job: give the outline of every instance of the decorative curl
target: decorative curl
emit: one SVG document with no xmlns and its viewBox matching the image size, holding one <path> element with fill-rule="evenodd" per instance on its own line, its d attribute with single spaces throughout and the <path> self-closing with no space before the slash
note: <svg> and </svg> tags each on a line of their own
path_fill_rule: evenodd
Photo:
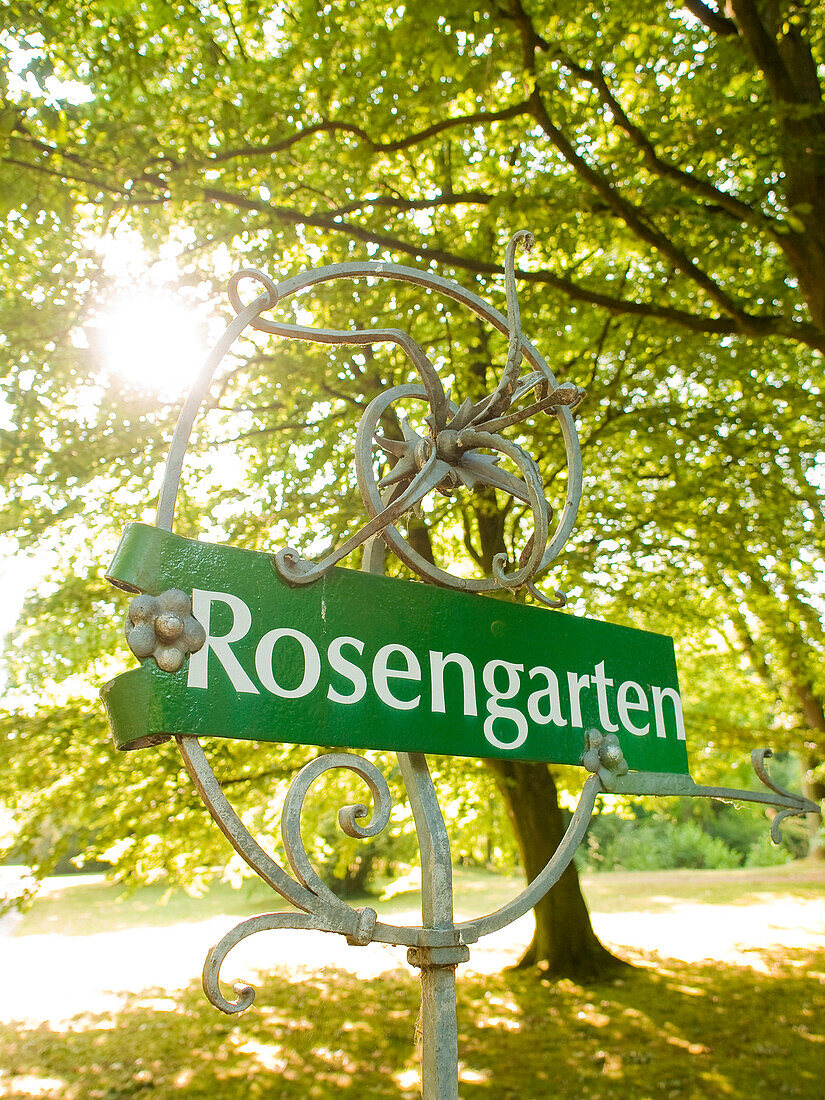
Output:
<svg viewBox="0 0 825 1100">
<path fill-rule="evenodd" d="M 255 999 L 255 989 L 248 984 L 239 981 L 234 983 L 236 1001 L 229 1000 L 222 992 L 220 986 L 220 970 L 227 955 L 241 941 L 261 931 L 283 929 L 328 930 L 324 924 L 309 914 L 279 912 L 256 916 L 240 923 L 211 948 L 206 957 L 202 974 L 202 986 L 209 1001 L 221 1011 L 227 1014 L 237 1014 L 251 1007 Z"/>
<path fill-rule="evenodd" d="M 770 775 L 765 765 L 765 761 L 774 755 L 773 750 L 768 747 L 754 749 L 751 754 L 752 767 L 757 776 L 764 785 L 780 796 L 794 800 L 800 808 L 784 808 L 775 813 L 771 821 L 770 832 L 771 839 L 775 845 L 780 845 L 782 841 L 782 825 L 788 817 L 802 816 L 809 811 L 818 812 L 817 806 L 779 786 Z"/>
<path fill-rule="evenodd" d="M 339 813 L 339 821 L 346 834 L 356 838 L 366 838 L 379 834 L 389 824 L 392 802 L 388 786 L 382 773 L 366 759 L 347 753 L 335 753 L 317 758 L 303 767 L 291 784 L 284 803 L 281 825 L 284 847 L 295 877 L 334 911 L 352 913 L 352 909 L 339 899 L 320 878 L 310 862 L 301 833 L 301 814 L 305 798 L 312 783 L 324 773 L 339 768 L 348 769 L 362 778 L 369 788 L 374 801 L 374 810 L 372 818 L 367 825 L 359 825 L 356 819 L 364 819 L 369 812 L 361 803 L 344 807 Z"/>
<path fill-rule="evenodd" d="M 417 368 L 423 384 L 395 386 L 374 399 L 363 414 L 356 439 L 356 474 L 365 507 L 371 518 L 366 525 L 318 562 L 308 560 L 290 546 L 275 555 L 275 566 L 286 583 L 300 585 L 314 582 L 365 541 L 380 534 L 392 551 L 422 578 L 449 587 L 472 591 L 515 590 L 525 585 L 543 602 L 559 608 L 567 601 L 561 592 L 552 600 L 539 593 L 533 582 L 559 552 L 572 525 L 570 493 L 553 541 L 548 547 L 552 509 L 545 498 L 537 465 L 522 448 L 499 433 L 539 413 L 563 414 L 576 407 L 586 394 L 570 383 L 557 387 L 548 368 L 520 377 L 521 365 L 526 352 L 516 291 L 514 259 L 518 246 L 532 247 L 534 235 L 523 229 L 512 236 L 505 254 L 508 350 L 505 367 L 493 392 L 476 403 L 468 398 L 458 407 L 446 394 L 430 360 L 412 339 L 396 332 L 393 337 Z M 492 563 L 492 576 L 481 579 L 458 577 L 424 559 L 400 534 L 394 525 L 404 516 L 419 510 L 425 497 L 433 491 L 448 497 L 461 485 L 472 491 L 484 487 L 495 488 L 530 506 L 534 531 L 515 571 L 502 554 Z M 377 431 L 382 417 L 396 401 L 411 397 L 420 398 L 430 404 L 423 435 L 405 418 L 400 419 L 402 439 L 393 439 Z M 353 334 L 308 330 L 257 321 L 257 328 L 324 342 L 352 342 Z M 377 482 L 373 470 L 372 446 L 376 445 L 394 460 L 391 470 Z M 580 485 L 578 450 L 567 438 L 568 454 L 576 460 L 570 471 L 570 483 L 577 504 Z M 498 468 L 503 454 L 519 467 L 520 478 Z M 518 409 L 520 401 L 535 390 L 535 401 Z M 388 336 L 377 329 L 369 341 Z M 394 265 L 378 265 L 383 275 Z M 466 294 L 452 294 L 459 300 L 470 300 Z"/>
<path fill-rule="evenodd" d="M 250 268 L 243 268 L 232 275 L 228 283 L 227 290 L 228 296 L 236 314 L 240 314 L 244 307 L 241 301 L 238 289 L 240 284 L 244 280 L 251 280 L 262 285 L 268 296 L 268 301 L 260 305 L 260 311 L 273 309 L 279 301 L 279 293 L 277 284 L 266 274 L 256 269 Z"/>
</svg>

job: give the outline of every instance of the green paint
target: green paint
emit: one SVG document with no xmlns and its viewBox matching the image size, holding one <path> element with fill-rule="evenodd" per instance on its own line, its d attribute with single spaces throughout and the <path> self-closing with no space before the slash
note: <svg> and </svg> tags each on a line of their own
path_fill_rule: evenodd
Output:
<svg viewBox="0 0 825 1100">
<path fill-rule="evenodd" d="M 175 587 L 194 594 L 195 613 L 211 637 L 177 674 L 163 673 L 151 659 L 108 684 L 102 693 L 119 748 L 143 747 L 167 735 L 182 734 L 477 757 L 502 757 L 579 764 L 588 727 L 617 731 L 628 765 L 636 770 L 686 773 L 687 762 L 672 641 L 662 636 L 547 610 L 337 568 L 313 585 L 290 589 L 279 579 L 269 555 L 189 540 L 135 523 L 127 528 L 108 575 L 115 585 L 156 593 Z M 238 640 L 222 645 L 220 639 L 229 634 Z"/>
</svg>

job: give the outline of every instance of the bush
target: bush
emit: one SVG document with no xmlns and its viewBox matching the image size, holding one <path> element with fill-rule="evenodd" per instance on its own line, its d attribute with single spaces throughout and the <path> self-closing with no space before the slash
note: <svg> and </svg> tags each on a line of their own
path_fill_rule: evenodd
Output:
<svg viewBox="0 0 825 1100">
<path fill-rule="evenodd" d="M 779 865 L 789 862 L 793 857 L 784 845 L 774 845 L 770 838 L 769 834 L 765 834 L 752 844 L 748 852 L 745 862 L 745 867 L 762 867 Z"/>
<path fill-rule="evenodd" d="M 711 802 L 694 808 L 701 813 L 700 821 L 704 832 L 721 840 L 727 847 L 740 854 L 741 860 L 746 858 L 752 846 L 768 834 L 769 822 L 763 809 L 742 804 L 735 806 L 725 803 Z M 692 820 L 698 820 L 695 815 Z"/>
<path fill-rule="evenodd" d="M 665 826 L 670 838 L 671 865 L 675 867 L 727 869 L 740 866 L 742 862 L 741 855 L 726 845 L 722 839 L 704 832 L 696 822 L 686 822 L 681 824 Z"/>
<path fill-rule="evenodd" d="M 717 869 L 729 869 L 742 865 L 742 855 L 727 846 L 720 838 L 708 835 L 696 822 L 673 823 L 668 821 L 645 820 L 640 822 L 624 821 L 622 829 L 604 843 L 592 846 L 590 852 L 592 866 L 605 870 L 654 870 L 678 868 Z"/>
</svg>

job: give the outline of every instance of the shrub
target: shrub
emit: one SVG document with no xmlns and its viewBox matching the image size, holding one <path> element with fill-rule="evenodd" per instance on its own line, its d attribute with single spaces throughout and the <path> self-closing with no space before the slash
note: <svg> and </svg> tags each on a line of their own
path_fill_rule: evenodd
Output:
<svg viewBox="0 0 825 1100">
<path fill-rule="evenodd" d="M 752 844 L 748 852 L 745 862 L 745 867 L 762 867 L 779 865 L 789 862 L 793 857 L 784 845 L 774 845 L 770 838 L 769 834 L 766 833 Z"/>
<path fill-rule="evenodd" d="M 742 862 L 741 855 L 726 845 L 722 839 L 704 832 L 696 822 L 686 822 L 680 824 L 664 826 L 669 835 L 670 858 L 674 867 L 727 869 L 740 866 Z"/>
<path fill-rule="evenodd" d="M 645 820 L 640 822 L 625 821 L 622 828 L 611 838 L 591 851 L 591 865 L 604 870 L 654 870 L 678 868 L 727 869 L 741 866 L 742 856 L 727 846 L 720 838 L 707 835 L 696 822 L 673 823 L 668 821 Z"/>
</svg>

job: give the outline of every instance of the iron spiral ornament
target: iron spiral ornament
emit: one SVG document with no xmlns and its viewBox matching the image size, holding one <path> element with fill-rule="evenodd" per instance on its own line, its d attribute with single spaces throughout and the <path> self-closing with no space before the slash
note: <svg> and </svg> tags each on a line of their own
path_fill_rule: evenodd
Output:
<svg viewBox="0 0 825 1100">
<path fill-rule="evenodd" d="M 467 289 L 427 271 L 376 261 L 336 264 L 303 272 L 278 283 L 262 272 L 244 268 L 231 277 L 227 293 L 236 315 L 210 354 L 182 407 L 167 459 L 154 526 L 172 533 L 180 480 L 193 425 L 219 364 L 247 328 L 284 338 L 331 345 L 393 345 L 406 356 L 417 379 L 383 389 L 363 410 L 355 438 L 355 475 L 367 518 L 365 525 L 316 562 L 287 546 L 271 556 L 280 582 L 265 561 L 267 580 L 296 587 L 312 584 L 361 546 L 363 571 L 382 572 L 383 555 L 373 552 L 380 542 L 424 581 L 443 587 L 478 593 L 524 588 L 549 606 L 562 607 L 566 598 L 557 590 L 548 598 L 536 584 L 563 549 L 574 525 L 582 492 L 581 458 L 573 413 L 585 395 L 575 384 L 559 384 L 540 352 L 522 333 L 516 286 L 516 249 L 532 246 L 532 234 L 521 230 L 508 241 L 504 265 L 507 317 Z M 580 762 L 587 772 L 577 807 L 558 846 L 541 871 L 520 894 L 490 914 L 455 922 L 449 837 L 424 753 L 396 751 L 421 850 L 422 924 L 409 926 L 382 921 L 372 907 L 355 908 L 336 896 L 313 867 L 302 831 L 302 812 L 309 788 L 326 773 L 343 768 L 362 780 L 371 797 L 372 810 L 364 802 L 344 806 L 337 815 L 341 831 L 353 838 L 374 837 L 390 824 L 392 806 L 387 780 L 370 760 L 349 752 L 323 753 L 302 768 L 291 782 L 281 815 L 281 832 L 289 869 L 282 867 L 251 833 L 228 800 L 196 735 L 174 733 L 185 768 L 214 820 L 235 851 L 262 880 L 295 908 L 255 916 L 232 929 L 208 952 L 202 984 L 209 1000 L 224 1013 L 238 1013 L 252 1005 L 255 991 L 244 982 L 235 982 L 233 999 L 221 987 L 221 965 L 235 946 L 257 932 L 293 929 L 335 932 L 355 946 L 379 943 L 407 946 L 409 963 L 422 971 L 422 1081 L 425 1100 L 458 1100 L 454 970 L 469 958 L 468 946 L 528 913 L 566 871 L 585 835 L 598 797 L 606 791 L 635 795 L 684 795 L 756 802 L 778 808 L 771 834 L 777 839 L 781 822 L 788 816 L 819 812 L 815 804 L 776 785 L 764 765 L 770 749 L 753 753 L 753 769 L 770 793 L 698 786 L 684 773 L 630 771 L 618 737 L 593 727 L 585 731 Z M 327 329 L 284 323 L 270 316 L 290 297 L 325 282 L 365 279 L 411 283 L 455 301 L 508 338 L 506 361 L 494 389 L 480 400 L 453 400 L 428 355 L 407 333 L 397 328 Z M 516 560 L 497 554 L 488 576 L 464 577 L 421 556 L 399 525 L 431 496 L 491 490 L 507 495 L 526 509 L 532 530 Z M 150 594 L 144 583 L 119 585 L 138 595 L 127 612 L 126 632 L 131 651 L 158 675 L 179 676 L 191 654 L 208 653 L 207 633 L 193 614 L 189 594 L 176 587 Z M 560 430 L 567 466 L 564 502 L 555 512 L 547 500 L 538 464 L 509 431 L 539 416 L 553 417 Z M 262 290 L 249 304 L 242 303 L 240 289 L 251 282 Z M 415 421 L 397 413 L 410 407 L 420 408 Z M 135 748 L 158 743 L 171 735 L 163 733 Z M 387 422 L 399 425 L 396 433 L 381 428 Z"/>
</svg>

